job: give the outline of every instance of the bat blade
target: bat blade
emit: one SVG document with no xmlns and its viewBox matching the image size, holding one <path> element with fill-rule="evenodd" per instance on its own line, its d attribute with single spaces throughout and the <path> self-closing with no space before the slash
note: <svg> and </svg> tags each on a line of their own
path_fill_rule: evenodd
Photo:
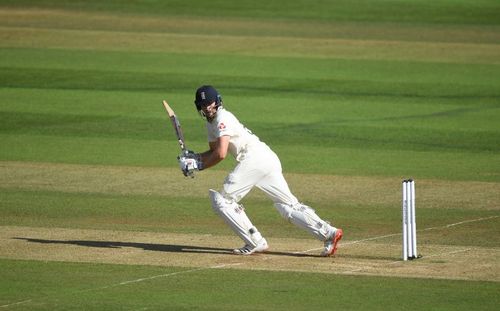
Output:
<svg viewBox="0 0 500 311">
<path fill-rule="evenodd" d="M 187 153 L 187 148 L 185 142 L 183 133 L 179 120 L 175 114 L 173 110 L 165 100 L 164 99 L 163 104 L 171 121 L 175 131 L 177 139 L 181 149 L 184 153 Z"/>
<path fill-rule="evenodd" d="M 163 104 L 170 118 L 171 117 L 175 117 L 175 114 L 173 110 L 169 105 L 167 102 L 168 101 L 163 100 Z"/>
</svg>

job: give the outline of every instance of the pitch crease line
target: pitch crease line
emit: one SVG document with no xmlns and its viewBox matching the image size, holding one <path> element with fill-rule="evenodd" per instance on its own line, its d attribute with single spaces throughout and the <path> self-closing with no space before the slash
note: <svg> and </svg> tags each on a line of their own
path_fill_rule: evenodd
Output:
<svg viewBox="0 0 500 311">
<path fill-rule="evenodd" d="M 390 262 L 372 266 L 364 267 L 342 272 L 344 274 L 352 274 L 365 270 L 367 270 L 379 268 L 384 266 L 388 266 L 403 263 L 401 260 L 397 260 Z M 418 260 L 421 260 L 434 257 L 438 257 L 447 255 L 451 255 L 470 251 L 473 248 L 466 248 L 468 249 L 463 249 L 446 252 L 434 254 L 434 255 L 423 256 Z"/>
<path fill-rule="evenodd" d="M 420 232 L 440 229 L 444 229 L 465 224 L 482 221 L 488 220 L 500 217 L 500 216 L 494 216 L 486 217 L 458 222 L 441 226 L 433 227 L 422 229 L 417 230 L 417 232 Z M 356 244 L 368 241 L 377 240 L 395 236 L 399 236 L 403 233 L 394 233 L 396 234 L 391 234 L 379 236 L 343 243 L 339 245 L 346 246 Z M 314 251 L 322 250 L 323 248 L 308 249 L 310 250 L 300 251 L 294 252 L 294 254 L 299 254 L 306 253 Z"/>
<path fill-rule="evenodd" d="M 5 305 L 1 305 L 0 308 L 7 308 L 13 306 L 19 305 L 33 301 L 31 300 L 33 299 L 30 299 L 22 301 L 9 304 Z"/>
<path fill-rule="evenodd" d="M 492 219 L 500 217 L 495 215 L 496 216 L 485 217 L 477 219 L 461 221 L 461 222 L 450 224 L 443 226 L 434 227 L 422 229 L 417 231 L 426 231 L 440 229 L 445 228 L 449 228 L 451 227 L 469 223 Z"/>
<path fill-rule="evenodd" d="M 102 290 L 116 287 L 131 284 L 142 282 L 164 277 L 168 277 L 177 275 L 182 274 L 190 273 L 204 270 L 217 269 L 226 268 L 224 267 L 241 265 L 243 263 L 234 263 L 230 264 L 224 264 L 207 267 L 198 268 L 189 270 L 180 271 L 166 274 L 158 275 L 153 276 L 149 277 L 126 281 L 110 285 L 97 288 L 83 290 L 72 292 L 72 294 L 94 291 Z M 5 308 L 26 303 L 34 301 L 32 298 L 27 300 L 23 301 L 0 306 L 0 308 Z M 36 300 L 42 300 L 49 297 L 43 297 Z"/>
<path fill-rule="evenodd" d="M 142 282 L 164 277 L 168 277 L 177 275 L 182 274 L 190 273 L 204 270 L 217 269 L 224 268 L 224 267 L 241 265 L 243 263 L 235 263 L 231 264 L 223 264 L 214 266 L 197 268 L 195 269 L 181 271 L 175 272 L 143 278 L 121 282 L 103 287 L 92 289 L 84 290 L 81 292 L 99 290 L 116 287 L 124 285 Z"/>
</svg>

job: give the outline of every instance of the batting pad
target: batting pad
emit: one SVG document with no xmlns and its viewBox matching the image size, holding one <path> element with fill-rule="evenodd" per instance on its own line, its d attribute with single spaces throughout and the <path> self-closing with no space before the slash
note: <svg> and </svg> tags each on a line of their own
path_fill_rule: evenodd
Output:
<svg viewBox="0 0 500 311">
<path fill-rule="evenodd" d="M 274 203 L 276 208 L 283 217 L 295 225 L 310 232 L 314 236 L 318 239 L 322 241 L 326 240 L 335 232 L 335 228 L 328 223 L 323 220 L 317 215 L 313 209 L 305 205 L 300 203 L 292 205 L 285 204 L 281 203 Z"/>
<path fill-rule="evenodd" d="M 246 244 L 255 247 L 262 238 L 261 234 L 251 222 L 244 210 L 243 206 L 233 201 L 233 200 L 224 198 L 220 193 L 211 189 L 209 191 L 209 196 L 211 201 L 212 207 L 217 214 L 221 216 L 224 220 L 238 236 L 244 240 Z"/>
</svg>

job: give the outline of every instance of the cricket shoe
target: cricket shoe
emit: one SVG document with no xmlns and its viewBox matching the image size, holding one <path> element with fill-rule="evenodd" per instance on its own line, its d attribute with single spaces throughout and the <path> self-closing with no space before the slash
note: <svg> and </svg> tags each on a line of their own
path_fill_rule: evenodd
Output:
<svg viewBox="0 0 500 311">
<path fill-rule="evenodd" d="M 330 256 L 334 256 L 337 249 L 337 245 L 343 235 L 343 230 L 339 228 L 334 231 L 334 232 L 331 237 L 326 240 L 324 244 L 324 249 L 320 256 L 322 256 L 326 257 Z"/>
<path fill-rule="evenodd" d="M 255 247 L 250 245 L 246 245 L 240 248 L 236 249 L 233 250 L 233 254 L 240 255 L 252 255 L 250 254 L 265 252 L 269 247 L 267 242 L 263 237 L 257 244 Z"/>
</svg>

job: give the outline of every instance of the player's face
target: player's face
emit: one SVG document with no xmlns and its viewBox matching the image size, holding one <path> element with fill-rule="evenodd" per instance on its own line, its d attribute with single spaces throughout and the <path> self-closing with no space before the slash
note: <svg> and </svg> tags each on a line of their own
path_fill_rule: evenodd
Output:
<svg viewBox="0 0 500 311">
<path fill-rule="evenodd" d="M 217 103 L 213 102 L 211 104 L 204 106 L 201 107 L 202 110 L 205 115 L 209 120 L 214 118 L 217 111 L 216 104 Z"/>
</svg>

